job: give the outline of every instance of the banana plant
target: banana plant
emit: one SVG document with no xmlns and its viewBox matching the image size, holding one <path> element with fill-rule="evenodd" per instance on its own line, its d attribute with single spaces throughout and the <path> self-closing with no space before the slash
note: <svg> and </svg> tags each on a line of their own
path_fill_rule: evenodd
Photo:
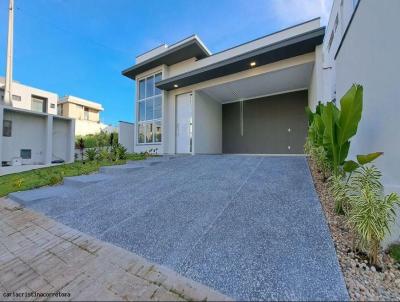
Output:
<svg viewBox="0 0 400 302">
<path fill-rule="evenodd" d="M 345 162 L 343 166 L 343 170 L 348 173 L 352 173 L 353 172 L 360 167 L 366 164 L 371 162 L 385 153 L 381 152 L 373 152 L 375 153 L 371 153 L 364 155 L 358 155 L 356 156 L 357 160 L 357 162 L 352 160 L 346 161 Z"/>
<path fill-rule="evenodd" d="M 357 132 L 358 125 L 361 119 L 363 98 L 363 87 L 360 85 L 353 85 L 341 99 L 340 104 L 340 111 L 333 102 L 328 102 L 324 108 L 321 115 L 325 128 L 323 138 L 323 145 L 327 152 L 328 158 L 332 161 L 333 171 L 336 175 L 339 171 L 339 167 L 343 165 L 349 152 L 350 140 Z"/>
</svg>

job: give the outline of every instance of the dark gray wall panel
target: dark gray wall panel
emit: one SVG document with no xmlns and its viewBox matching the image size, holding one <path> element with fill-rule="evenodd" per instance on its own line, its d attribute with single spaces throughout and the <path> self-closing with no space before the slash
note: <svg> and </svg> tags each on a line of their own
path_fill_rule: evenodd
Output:
<svg viewBox="0 0 400 302">
<path fill-rule="evenodd" d="M 304 109 L 308 102 L 308 97 L 307 90 L 245 101 L 243 107 L 243 136 L 241 135 L 240 126 L 240 102 L 223 104 L 223 153 L 229 153 L 275 154 L 297 154 L 304 153 L 303 148 L 307 132 L 307 118 Z"/>
</svg>

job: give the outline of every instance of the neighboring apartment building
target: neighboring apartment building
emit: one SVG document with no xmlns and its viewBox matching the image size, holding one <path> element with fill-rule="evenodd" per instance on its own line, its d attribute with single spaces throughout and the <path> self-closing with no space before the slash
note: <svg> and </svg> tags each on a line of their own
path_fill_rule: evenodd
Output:
<svg viewBox="0 0 400 302">
<path fill-rule="evenodd" d="M 8 165 L 20 163 L 25 164 L 49 164 L 56 161 L 72 162 L 74 159 L 74 121 L 71 119 L 57 116 L 57 102 L 58 98 L 56 94 L 21 84 L 17 82 L 13 82 L 12 87 L 12 99 L 11 104 L 4 104 L 4 78 L 0 78 L 0 122 L 2 126 L 2 136 L 0 136 L 0 157 L 2 165 Z"/>
<path fill-rule="evenodd" d="M 101 131 L 112 131 L 112 127 L 108 125 L 104 124 L 100 122 L 100 112 L 104 110 L 101 104 L 90 101 L 73 96 L 65 96 L 60 98 L 58 102 L 58 106 L 57 110 L 59 115 L 75 119 L 75 135 L 83 135 L 99 133 Z"/>
</svg>

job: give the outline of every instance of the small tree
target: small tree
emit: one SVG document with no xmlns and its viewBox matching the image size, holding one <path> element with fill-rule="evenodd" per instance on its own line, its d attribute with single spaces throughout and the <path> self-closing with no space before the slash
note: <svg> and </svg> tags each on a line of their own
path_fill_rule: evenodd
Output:
<svg viewBox="0 0 400 302">
<path fill-rule="evenodd" d="M 82 162 L 84 158 L 84 151 L 85 145 L 84 140 L 81 136 L 81 138 L 79 138 L 78 142 L 78 146 L 80 150 Z"/>
</svg>

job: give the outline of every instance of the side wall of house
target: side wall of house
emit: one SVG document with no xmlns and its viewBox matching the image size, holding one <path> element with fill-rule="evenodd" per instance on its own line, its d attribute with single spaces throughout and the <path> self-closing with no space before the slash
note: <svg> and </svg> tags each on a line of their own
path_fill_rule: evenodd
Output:
<svg viewBox="0 0 400 302">
<path fill-rule="evenodd" d="M 133 123 L 125 122 L 121 121 L 119 122 L 118 133 L 118 137 L 119 143 L 123 145 L 127 150 L 127 151 L 131 153 L 134 152 L 135 131 L 135 124 Z"/>
<path fill-rule="evenodd" d="M 384 156 L 376 160 L 376 164 L 383 174 L 383 182 L 385 186 L 385 191 L 389 192 L 396 191 L 400 193 L 400 162 L 399 158 L 400 144 L 399 118 L 400 108 L 400 96 L 399 75 L 400 61 L 399 57 L 400 51 L 400 41 L 398 37 L 398 30 L 400 26 L 400 20 L 397 15 L 400 10 L 400 1 L 361 1 L 357 11 L 348 31 L 336 60 L 336 87 L 338 100 L 343 96 L 353 83 L 358 83 L 364 86 L 364 102 L 362 119 L 356 136 L 351 142 L 350 157 L 354 158 L 356 154 L 363 154 L 376 151 L 384 151 Z M 400 240 L 400 219 L 393 233 L 392 240 Z"/>
<path fill-rule="evenodd" d="M 217 154 L 222 153 L 222 104 L 214 100 L 202 92 L 194 92 L 194 99 L 194 153 L 201 154 Z"/>
<path fill-rule="evenodd" d="M 52 159 L 61 159 L 68 162 L 69 148 L 68 144 L 69 130 L 69 126 L 70 120 L 58 119 L 53 119 L 52 142 L 53 149 L 52 150 Z"/>
<path fill-rule="evenodd" d="M 10 120 L 12 123 L 11 137 L 2 137 L 2 161 L 11 161 L 12 158 L 16 157 L 20 157 L 20 149 L 31 149 L 31 159 L 22 160 L 24 164 L 41 164 L 45 162 L 46 144 L 46 117 L 44 116 L 28 114 L 4 110 L 4 120 Z"/>
</svg>

